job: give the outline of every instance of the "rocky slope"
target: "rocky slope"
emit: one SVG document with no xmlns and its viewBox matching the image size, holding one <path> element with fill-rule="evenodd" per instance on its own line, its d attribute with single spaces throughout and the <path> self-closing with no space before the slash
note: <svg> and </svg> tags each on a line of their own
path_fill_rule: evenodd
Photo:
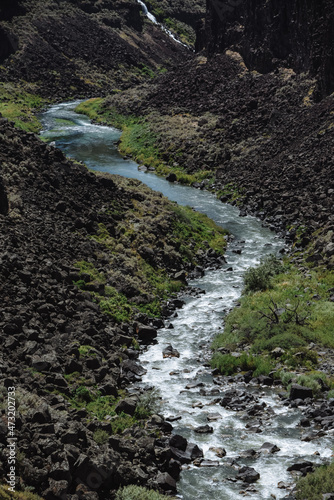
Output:
<svg viewBox="0 0 334 500">
<path fill-rule="evenodd" d="M 128 87 L 142 81 L 149 76 L 171 67 L 175 63 L 184 59 L 189 51 L 175 42 L 157 26 L 148 22 L 142 12 L 140 4 L 135 0 L 118 0 L 114 2 L 107 0 L 100 2 L 77 0 L 63 2 L 32 0 L 18 0 L 15 5 L 5 5 L 0 12 L 0 80 L 5 81 L 14 81 L 23 80 L 33 85 L 34 92 L 52 98 L 60 99 L 71 96 L 83 96 L 102 95 L 111 90 Z"/>
<path fill-rule="evenodd" d="M 159 416 L 149 417 L 150 405 L 142 403 L 138 393 L 129 398 L 124 391 L 130 383 L 140 379 L 143 369 L 136 363 L 138 342 L 153 340 L 162 321 L 150 319 L 142 310 L 152 301 L 156 304 L 159 293 L 152 284 L 162 275 L 163 283 L 170 281 L 178 288 L 194 265 L 189 260 L 192 251 L 194 260 L 205 263 L 205 255 L 196 244 L 185 250 L 180 248 L 176 207 L 138 182 L 115 177 L 97 176 L 81 165 L 68 160 L 60 151 L 43 143 L 33 135 L 18 130 L 5 119 L 0 119 L 1 165 L 0 203 L 1 303 L 1 347 L 2 398 L 0 428 L 1 477 L 8 473 L 7 448 L 8 428 L 7 395 L 15 393 L 16 407 L 15 435 L 19 443 L 15 463 L 18 488 L 30 485 L 46 500 L 84 498 L 88 499 L 111 498 L 118 486 L 133 483 L 149 485 L 163 491 L 174 490 L 179 468 L 169 447 L 169 437 L 164 434 L 172 428 Z M 165 310 L 165 315 L 179 303 L 173 300 Z M 212 260 L 214 252 L 210 251 L 207 258 Z M 216 232 L 210 226 L 210 235 Z"/>
</svg>

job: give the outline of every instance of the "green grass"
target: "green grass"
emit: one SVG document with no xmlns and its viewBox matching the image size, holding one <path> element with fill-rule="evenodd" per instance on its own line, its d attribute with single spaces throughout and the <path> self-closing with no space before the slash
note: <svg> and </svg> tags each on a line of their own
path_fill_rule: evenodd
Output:
<svg viewBox="0 0 334 500">
<path fill-rule="evenodd" d="M 240 371 L 242 372 L 253 371 L 253 376 L 256 377 L 260 375 L 267 375 L 273 370 L 274 366 L 273 362 L 269 359 L 263 358 L 259 356 L 255 356 L 242 353 L 240 357 L 235 357 L 229 354 L 215 353 L 211 361 L 212 368 L 218 368 L 223 375 L 231 375 L 236 373 Z"/>
<path fill-rule="evenodd" d="M 38 133 L 42 128 L 41 124 L 34 114 L 34 113 L 42 108 L 46 103 L 46 101 L 40 97 L 26 90 L 22 85 L 10 83 L 0 83 L 0 113 L 6 118 L 14 122 L 16 127 L 28 132 Z"/>
<path fill-rule="evenodd" d="M 317 355 L 314 350 L 310 350 L 308 346 L 310 342 L 330 348 L 334 348 L 334 303 L 329 301 L 330 290 L 334 285 L 334 271 L 322 270 L 311 270 L 304 274 L 291 265 L 286 265 L 284 273 L 269 277 L 266 284 L 271 288 L 260 291 L 250 292 L 243 295 L 240 301 L 240 307 L 235 308 L 226 318 L 224 332 L 216 336 L 212 345 L 214 352 L 222 347 L 235 349 L 247 343 L 251 348 L 251 354 L 264 355 L 270 355 L 271 351 L 277 347 L 284 349 L 285 353 L 278 359 L 291 369 L 296 369 L 303 366 L 312 371 L 317 365 Z M 223 360 L 214 353 L 214 358 L 222 364 Z"/>
<path fill-rule="evenodd" d="M 296 496 L 297 500 L 322 500 L 324 494 L 329 493 L 333 493 L 334 489 L 334 464 L 330 464 L 329 466 L 318 467 L 314 472 L 309 474 L 305 477 L 300 479 L 297 484 L 297 491 Z"/>
<path fill-rule="evenodd" d="M 214 181 L 214 173 L 210 170 L 203 170 L 190 174 L 185 171 L 182 167 L 171 166 L 174 162 L 175 151 L 170 151 L 170 160 L 162 159 L 166 152 L 159 149 L 158 142 L 158 133 L 153 131 L 151 124 L 151 120 L 141 117 L 136 117 L 132 115 L 124 115 L 118 112 L 115 107 L 106 105 L 107 100 L 100 98 L 94 98 L 77 105 L 75 112 L 87 115 L 90 119 L 99 123 L 106 123 L 122 130 L 119 146 L 120 152 L 125 155 L 130 155 L 134 160 L 147 166 L 155 169 L 156 174 L 165 177 L 172 172 L 176 174 L 177 180 L 180 184 L 191 185 L 196 182 L 200 182 L 206 179 L 212 182 Z"/>
<path fill-rule="evenodd" d="M 41 500 L 43 499 L 39 496 L 31 492 L 27 491 L 19 491 L 11 492 L 13 491 L 8 491 L 8 486 L 6 485 L 0 485 L 0 496 L 1 500 Z"/>
</svg>

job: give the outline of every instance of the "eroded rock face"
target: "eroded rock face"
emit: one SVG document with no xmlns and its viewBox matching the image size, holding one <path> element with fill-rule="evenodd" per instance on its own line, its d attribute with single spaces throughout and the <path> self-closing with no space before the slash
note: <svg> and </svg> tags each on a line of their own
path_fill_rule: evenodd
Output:
<svg viewBox="0 0 334 500">
<path fill-rule="evenodd" d="M 318 77 L 318 91 L 321 96 L 330 94 L 334 88 L 334 51 L 332 42 L 334 34 L 334 12 L 333 3 L 329 0 L 272 0 L 268 1 L 260 0 L 208 0 L 207 6 L 205 37 L 201 34 L 202 45 L 197 48 L 206 48 L 209 54 L 220 52 L 232 47 L 241 53 L 247 66 L 262 73 L 270 72 L 282 63 L 300 72 L 309 71 Z"/>
</svg>

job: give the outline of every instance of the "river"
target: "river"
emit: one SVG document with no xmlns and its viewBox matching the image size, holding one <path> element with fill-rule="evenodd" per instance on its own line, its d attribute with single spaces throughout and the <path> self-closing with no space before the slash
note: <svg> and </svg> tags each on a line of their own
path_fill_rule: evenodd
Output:
<svg viewBox="0 0 334 500">
<path fill-rule="evenodd" d="M 278 252 L 285 243 L 253 217 L 240 217 L 238 208 L 222 203 L 211 193 L 171 183 L 153 173 L 139 171 L 137 163 L 121 157 L 117 150 L 117 143 L 121 132 L 112 128 L 91 124 L 88 118 L 74 113 L 75 102 L 52 106 L 41 117 L 44 129 L 41 134 L 50 142 L 52 141 L 69 156 L 85 163 L 91 170 L 97 170 L 139 179 L 150 187 L 182 205 L 189 205 L 204 213 L 231 232 L 234 237 L 226 252 L 227 264 L 220 269 L 207 271 L 204 277 L 192 281 L 190 285 L 204 290 L 205 294 L 185 298 L 186 303 L 171 320 L 173 328 L 164 328 L 159 331 L 158 342 L 141 354 L 140 361 L 147 371 L 142 383 L 159 389 L 163 399 L 161 410 L 165 417 L 172 417 L 175 432 L 198 444 L 203 450 L 207 465 L 202 467 L 188 466 L 183 470 L 178 486 L 179 497 L 185 500 L 228 500 L 242 498 L 245 494 L 256 500 L 287 497 L 288 491 L 278 486 L 280 481 L 290 486 L 295 481 L 286 468 L 293 463 L 304 460 L 320 463 L 332 455 L 331 440 L 327 438 L 306 442 L 301 440 L 304 430 L 298 426 L 301 415 L 298 409 L 293 409 L 282 405 L 278 390 L 263 387 L 217 383 L 206 365 L 210 354 L 210 344 L 215 334 L 221 331 L 225 314 L 236 304 L 242 291 L 244 270 L 257 263 L 265 255 Z M 214 401 L 232 388 L 255 395 L 259 404 L 265 404 L 265 410 L 260 417 L 260 433 L 245 428 L 252 420 L 245 420 L 245 413 L 225 409 Z M 236 470 L 244 465 L 254 467 L 260 474 L 260 479 L 247 489 L 241 481 L 235 481 Z M 259 458 L 244 458 L 243 451 L 251 449 L 257 450 L 266 442 L 274 443 L 280 450 L 273 454 L 261 453 Z M 169 343 L 180 352 L 180 357 L 163 359 L 162 350 Z M 196 427 L 210 423 L 213 433 L 201 435 L 195 432 Z M 226 456 L 218 459 L 214 448 L 225 448 Z"/>
</svg>

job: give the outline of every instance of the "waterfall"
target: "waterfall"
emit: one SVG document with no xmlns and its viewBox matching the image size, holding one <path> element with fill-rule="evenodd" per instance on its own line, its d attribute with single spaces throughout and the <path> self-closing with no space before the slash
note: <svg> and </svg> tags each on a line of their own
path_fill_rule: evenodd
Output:
<svg viewBox="0 0 334 500">
<path fill-rule="evenodd" d="M 155 24 L 156 24 L 171 38 L 176 42 L 182 45 L 187 48 L 189 48 L 188 46 L 176 38 L 173 34 L 171 34 L 173 33 L 160 23 L 158 22 L 154 15 L 149 12 L 147 7 L 145 3 L 141 0 L 137 0 L 138 3 L 142 6 L 142 10 L 144 14 L 149 20 Z"/>
</svg>

